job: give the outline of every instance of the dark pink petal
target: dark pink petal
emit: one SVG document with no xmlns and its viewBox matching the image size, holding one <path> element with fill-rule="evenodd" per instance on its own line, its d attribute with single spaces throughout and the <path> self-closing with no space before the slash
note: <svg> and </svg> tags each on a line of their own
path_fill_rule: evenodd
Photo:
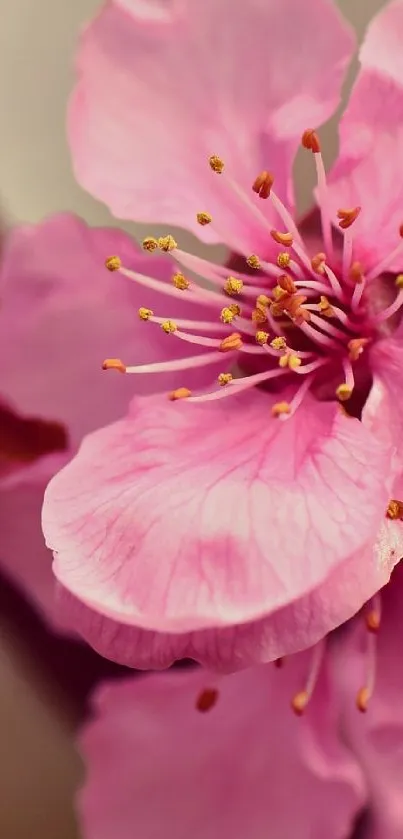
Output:
<svg viewBox="0 0 403 839">
<path fill-rule="evenodd" d="M 274 221 L 273 211 L 253 194 L 250 187 L 261 169 L 269 169 L 275 173 L 277 193 L 292 203 L 291 172 L 293 157 L 304 128 L 324 122 L 337 105 L 344 73 L 353 48 L 352 34 L 329 0 L 253 0 L 248 3 L 181 0 L 169 3 L 123 0 L 118 3 L 108 3 L 85 31 L 78 54 L 78 83 L 70 105 L 69 132 L 76 175 L 84 187 L 107 203 L 116 216 L 148 222 L 162 222 L 186 227 L 208 241 L 221 241 L 238 252 L 268 249 L 268 225 Z M 246 192 L 247 200 L 266 212 L 268 221 L 262 224 L 240 198 L 234 197 L 227 176 Z M 215 153 L 225 160 L 225 174 L 216 177 L 209 169 L 208 158 Z M 201 228 L 196 222 L 196 212 L 207 211 L 213 215 L 213 224 Z"/>
<path fill-rule="evenodd" d="M 86 782 L 78 800 L 84 839 L 133 839 L 134 833 L 146 839 L 244 839 L 248 836 L 257 839 L 297 837 L 303 839 L 345 839 L 364 800 L 364 788 L 358 767 L 336 735 L 336 715 L 327 690 L 326 673 L 322 675 L 305 718 L 296 718 L 290 708 L 291 697 L 299 690 L 309 664 L 309 655 L 303 655 L 280 670 L 273 668 L 256 668 L 219 681 L 208 671 L 199 670 L 142 677 L 106 687 L 97 695 L 95 720 L 89 723 L 81 738 L 81 747 L 86 767 Z M 206 690 L 218 690 L 217 702 L 204 714 L 196 708 Z"/>
<path fill-rule="evenodd" d="M 403 28 L 403 0 L 387 3 L 370 24 L 360 53 L 361 69 L 341 124 L 340 156 L 331 174 L 331 199 L 334 215 L 338 207 L 354 207 L 361 204 L 362 211 L 353 228 L 356 242 L 356 256 L 370 268 L 390 253 L 400 243 L 399 228 L 403 221 L 403 191 L 400 175 L 403 165 L 403 64 L 401 44 L 401 35 Z M 403 268 L 403 247 L 400 255 L 393 260 L 389 267 L 395 270 Z"/>
<path fill-rule="evenodd" d="M 311 592 L 349 557 L 373 544 L 388 503 L 393 476 L 390 463 L 390 449 L 357 420 L 345 418 L 331 403 L 317 403 L 308 395 L 297 413 L 284 423 L 269 418 L 274 396 L 255 389 L 239 396 L 205 404 L 171 403 L 158 397 L 134 401 L 128 418 L 86 438 L 76 459 L 52 481 L 46 495 L 43 518 L 48 545 L 55 551 L 55 576 L 77 597 L 109 617 L 148 629 L 175 632 L 243 623 L 263 617 Z"/>
</svg>

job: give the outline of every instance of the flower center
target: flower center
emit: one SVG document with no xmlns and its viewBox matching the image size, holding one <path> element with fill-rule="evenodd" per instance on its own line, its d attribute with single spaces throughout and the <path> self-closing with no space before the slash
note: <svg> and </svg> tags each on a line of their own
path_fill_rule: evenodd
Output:
<svg viewBox="0 0 403 839">
<path fill-rule="evenodd" d="M 211 321 L 185 320 L 168 320 L 145 306 L 139 309 L 139 319 L 158 325 L 167 335 L 209 350 L 187 358 L 129 367 L 119 359 L 106 359 L 102 367 L 135 374 L 182 370 L 187 373 L 183 386 L 170 394 L 170 398 L 201 402 L 226 398 L 256 385 L 269 387 L 281 395 L 282 386 L 296 385 L 291 401 L 278 399 L 272 407 L 272 416 L 285 420 L 295 412 L 310 389 L 320 400 L 333 398 L 347 404 L 348 412 L 359 414 L 370 386 L 369 366 L 364 362 L 368 347 L 379 337 L 386 322 L 399 311 L 403 303 L 403 275 L 397 276 L 392 301 L 381 311 L 373 311 L 370 302 L 379 277 L 403 250 L 403 242 L 397 238 L 396 249 L 376 266 L 364 266 L 353 257 L 353 226 L 361 211 L 361 207 L 339 208 L 337 221 L 343 247 L 335 248 L 324 166 L 318 136 L 309 128 L 302 136 L 302 145 L 313 153 L 316 166 L 324 251 L 311 255 L 292 216 L 274 190 L 274 176 L 266 170 L 257 175 L 249 196 L 225 172 L 224 161 L 216 155 L 209 157 L 210 170 L 223 178 L 225 188 L 239 199 L 254 221 L 263 226 L 275 252 L 269 261 L 256 254 L 243 254 L 244 264 L 234 277 L 228 274 L 228 268 L 191 255 L 180 249 L 172 236 L 144 238 L 143 248 L 150 253 L 159 250 L 170 254 L 178 264 L 170 285 L 124 268 L 118 256 L 108 257 L 106 267 L 112 271 L 117 270 L 146 288 L 174 296 L 187 295 L 189 300 L 211 306 L 214 314 Z M 222 357 L 227 361 L 214 389 L 209 393 L 192 394 L 191 373 L 193 368 L 217 363 Z M 278 229 L 271 228 L 258 200 L 270 201 L 278 217 Z M 190 269 L 210 283 L 210 289 L 188 279 L 183 270 Z M 204 209 L 197 214 L 197 222 L 203 226 L 214 222 L 214 217 Z M 398 232 L 403 238 L 403 225 Z"/>
</svg>

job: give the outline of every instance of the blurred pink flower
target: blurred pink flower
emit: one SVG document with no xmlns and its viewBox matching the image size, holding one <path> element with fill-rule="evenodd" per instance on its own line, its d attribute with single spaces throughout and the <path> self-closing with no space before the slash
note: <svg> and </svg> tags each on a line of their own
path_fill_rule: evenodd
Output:
<svg viewBox="0 0 403 839">
<path fill-rule="evenodd" d="M 250 669 L 217 681 L 217 677 L 201 669 L 144 676 L 101 687 L 95 699 L 95 719 L 88 724 L 81 738 L 81 749 L 86 770 L 86 780 L 78 802 L 83 839 L 131 839 L 135 833 L 145 839 L 246 839 L 292 839 L 346 839 L 365 800 L 366 792 L 361 770 L 336 733 L 337 707 L 330 699 L 325 667 L 319 678 L 310 709 L 301 720 L 291 714 L 289 701 L 309 665 L 309 654 L 303 653 L 289 660 L 281 671 L 269 666 Z"/>
<path fill-rule="evenodd" d="M 65 588 L 61 597 L 80 632 L 104 654 L 133 666 L 162 667 L 187 654 L 214 667 L 229 669 L 275 658 L 310 645 L 356 612 L 386 581 L 403 552 L 402 509 L 398 493 L 402 462 L 402 278 L 390 275 L 403 267 L 402 189 L 396 173 L 403 149 L 399 116 L 403 103 L 403 63 L 399 41 L 403 28 L 403 1 L 391 3 L 371 24 L 360 53 L 362 67 L 342 122 L 340 156 L 327 185 L 318 136 L 306 126 L 322 123 L 338 103 L 341 82 L 353 45 L 349 30 L 328 0 L 193 4 L 184 2 L 107 4 L 84 34 L 79 56 L 79 82 L 70 108 L 70 136 L 79 180 L 121 216 L 178 223 L 198 230 L 207 241 L 222 241 L 241 257 L 242 272 L 228 278 L 229 270 L 185 253 L 170 236 L 145 240 L 145 250 L 168 250 L 181 268 L 196 270 L 216 287 L 208 292 L 179 273 L 172 287 L 130 270 L 122 253 L 108 265 L 143 286 L 144 335 L 168 333 L 161 365 L 129 366 L 115 359 L 106 363 L 134 375 L 178 369 L 166 358 L 177 345 L 207 349 L 204 357 L 181 358 L 182 386 L 171 402 L 159 395 L 133 400 L 126 418 L 86 438 L 77 457 L 51 482 L 43 510 L 47 542 L 55 552 L 55 574 Z M 316 165 L 323 239 L 313 248 L 294 223 L 291 169 L 300 134 Z M 195 395 L 194 371 L 223 358 L 219 380 Z M 193 321 L 167 311 L 164 297 L 193 304 Z M 211 308 L 209 319 L 197 309 L 202 303 Z M 158 306 L 154 306 L 156 288 L 162 292 Z"/>
<path fill-rule="evenodd" d="M 3 570 L 13 578 L 49 617 L 59 619 L 59 613 L 54 614 L 54 578 L 51 571 L 51 554 L 44 546 L 40 517 L 44 489 L 51 476 L 75 453 L 84 435 L 124 413 L 132 393 L 130 382 L 104 379 L 99 359 L 117 348 L 123 353 L 136 353 L 139 360 L 151 359 L 159 354 L 158 341 L 149 341 L 142 331 L 139 342 L 136 309 L 139 304 L 138 287 L 107 273 L 102 266 L 105 251 L 122 249 L 133 268 L 144 271 L 146 258 L 123 232 L 113 229 L 92 229 L 70 214 L 52 216 L 41 224 L 18 227 L 5 237 L 0 268 L 1 307 L 0 314 L 0 560 Z M 157 273 L 161 279 L 168 278 L 171 272 L 168 261 L 158 260 Z M 144 377 L 138 381 L 141 392 L 152 390 L 153 379 Z M 175 374 L 167 374 L 166 385 L 175 387 Z"/>
</svg>

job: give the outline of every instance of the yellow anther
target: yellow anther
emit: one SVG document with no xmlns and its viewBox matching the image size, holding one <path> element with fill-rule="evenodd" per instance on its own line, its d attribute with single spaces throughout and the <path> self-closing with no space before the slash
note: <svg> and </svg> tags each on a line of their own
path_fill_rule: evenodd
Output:
<svg viewBox="0 0 403 839">
<path fill-rule="evenodd" d="M 299 368 L 301 365 L 301 358 L 295 354 L 291 352 L 288 356 L 288 365 L 291 370 L 295 370 Z"/>
<path fill-rule="evenodd" d="M 232 334 L 223 339 L 218 349 L 222 352 L 227 352 L 241 349 L 243 344 L 241 336 L 239 333 L 232 333 Z"/>
<path fill-rule="evenodd" d="M 276 318 L 281 317 L 284 313 L 284 308 L 283 304 L 279 301 L 276 301 L 271 304 L 270 308 L 270 312 L 272 316 Z"/>
<path fill-rule="evenodd" d="M 283 401 L 274 404 L 271 409 L 272 417 L 278 417 L 284 415 L 290 414 L 291 408 L 288 402 Z"/>
<path fill-rule="evenodd" d="M 291 232 L 281 232 L 274 229 L 269 232 L 271 236 L 276 243 L 281 245 L 285 247 L 291 247 L 293 243 L 293 238 Z"/>
<path fill-rule="evenodd" d="M 238 316 L 241 314 L 241 310 L 240 306 L 236 303 L 231 303 L 228 307 L 234 316 Z"/>
<path fill-rule="evenodd" d="M 277 257 L 277 265 L 282 268 L 284 269 L 289 267 L 291 260 L 290 254 L 286 252 L 280 252 Z"/>
<path fill-rule="evenodd" d="M 267 343 L 270 334 L 262 330 L 258 330 L 255 335 L 255 339 L 257 343 L 263 346 Z"/>
<path fill-rule="evenodd" d="M 338 224 L 340 228 L 344 230 L 349 228 L 352 225 L 359 215 L 361 211 L 361 207 L 359 206 L 349 208 L 340 208 L 337 212 L 337 216 L 339 220 Z"/>
<path fill-rule="evenodd" d="M 231 324 L 233 321 L 235 317 L 235 313 L 233 312 L 232 311 L 230 307 L 224 307 L 221 311 L 220 318 L 223 323 L 227 324 Z"/>
<path fill-rule="evenodd" d="M 177 326 L 175 322 L 171 320 L 165 320 L 161 325 L 162 330 L 167 334 L 171 334 L 175 332 L 177 330 Z"/>
<path fill-rule="evenodd" d="M 386 517 L 392 520 L 399 520 L 403 519 L 403 502 L 393 499 L 389 502 L 386 513 Z"/>
<path fill-rule="evenodd" d="M 205 212 L 198 212 L 196 217 L 198 222 L 201 226 L 205 226 L 211 223 L 212 221 L 212 217 L 209 213 Z"/>
<path fill-rule="evenodd" d="M 376 633 L 379 631 L 381 623 L 381 617 L 380 612 L 375 609 L 370 609 L 365 616 L 365 624 L 368 631 L 372 633 Z"/>
<path fill-rule="evenodd" d="M 260 262 L 259 257 L 255 254 L 251 254 L 246 260 L 248 266 L 254 269 L 259 269 L 260 267 Z"/>
<path fill-rule="evenodd" d="M 287 352 L 279 358 L 279 367 L 284 368 L 288 367 L 292 370 L 298 369 L 301 365 L 301 359 L 295 354 L 291 352 Z"/>
<path fill-rule="evenodd" d="M 169 394 L 169 400 L 174 401 L 187 398 L 191 396 L 191 390 L 185 387 L 181 387 L 173 391 Z"/>
<path fill-rule="evenodd" d="M 218 377 L 218 382 L 220 386 L 225 386 L 229 384 L 233 379 L 233 375 L 230 373 L 220 373 Z"/>
<path fill-rule="evenodd" d="M 225 282 L 224 289 L 227 294 L 231 296 L 237 295 L 241 293 L 243 288 L 243 280 L 239 279 L 232 276 L 229 276 Z"/>
<path fill-rule="evenodd" d="M 153 312 L 151 309 L 143 307 L 138 308 L 138 314 L 140 319 L 145 321 L 149 320 L 152 315 L 153 317 Z"/>
<path fill-rule="evenodd" d="M 400 289 L 402 289 L 403 287 L 403 274 L 399 274 L 396 278 L 395 283 L 396 286 Z"/>
<path fill-rule="evenodd" d="M 150 236 L 143 239 L 142 245 L 143 249 L 149 252 L 152 252 L 158 249 L 159 245 L 159 241 L 155 238 Z"/>
<path fill-rule="evenodd" d="M 224 162 L 219 156 L 215 155 L 211 155 L 209 159 L 209 163 L 210 167 L 215 173 L 220 174 L 221 174 L 224 168 Z"/>
<path fill-rule="evenodd" d="M 158 246 L 161 250 L 165 252 L 169 252 L 173 250 L 177 247 L 177 243 L 171 234 L 169 234 L 164 237 L 159 237 L 158 242 Z M 144 247 L 144 242 L 143 245 Z"/>
<path fill-rule="evenodd" d="M 104 361 L 102 365 L 102 369 L 106 370 L 113 369 L 118 371 L 122 373 L 126 373 L 126 366 L 120 359 L 116 358 L 109 358 Z"/>
<path fill-rule="evenodd" d="M 181 273 L 177 271 L 172 277 L 172 282 L 175 287 L 180 290 L 185 290 L 189 288 L 190 284 L 189 280 Z"/>
<path fill-rule="evenodd" d="M 270 299 L 267 295 L 263 294 L 259 294 L 256 300 L 256 306 L 259 308 L 267 308 L 270 304 Z"/>
<path fill-rule="evenodd" d="M 105 265 L 108 270 L 112 272 L 120 269 L 122 264 L 121 260 L 118 256 L 114 255 L 107 258 L 105 262 Z"/>
<path fill-rule="evenodd" d="M 287 349 L 287 344 L 285 338 L 281 336 L 278 336 L 273 339 L 270 344 L 271 347 L 276 350 L 283 350 Z"/>
<path fill-rule="evenodd" d="M 364 273 L 362 265 L 359 261 L 354 261 L 350 268 L 349 275 L 351 280 L 357 284 L 361 284 L 364 280 Z"/>
<path fill-rule="evenodd" d="M 326 296 L 320 296 L 319 309 L 322 315 L 329 318 L 335 317 L 335 312 L 329 301 Z"/>
<path fill-rule="evenodd" d="M 352 393 L 352 388 L 346 383 L 342 383 L 337 387 L 336 392 L 337 398 L 342 402 L 346 401 L 351 397 Z"/>
</svg>

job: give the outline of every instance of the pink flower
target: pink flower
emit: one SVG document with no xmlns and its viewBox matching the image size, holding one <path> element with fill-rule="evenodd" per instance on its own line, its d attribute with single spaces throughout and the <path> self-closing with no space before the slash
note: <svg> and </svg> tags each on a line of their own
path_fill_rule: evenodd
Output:
<svg viewBox="0 0 403 839">
<path fill-rule="evenodd" d="M 86 768 L 86 780 L 78 802 L 83 839 L 132 839 L 134 832 L 144 839 L 227 839 L 265 839 L 268 835 L 274 839 L 348 839 L 357 816 L 365 801 L 365 786 L 359 767 L 336 733 L 337 706 L 329 700 L 327 674 L 322 671 L 309 712 L 301 720 L 292 715 L 289 705 L 290 695 L 297 690 L 308 663 L 309 654 L 301 654 L 279 671 L 268 667 L 254 668 L 218 681 L 214 675 L 203 670 L 179 671 L 130 679 L 103 687 L 96 696 L 94 720 L 88 724 L 81 738 L 81 748 Z"/>
<path fill-rule="evenodd" d="M 403 30 L 403 2 L 392 3 L 373 21 L 361 50 L 361 71 L 342 123 L 340 156 L 327 185 L 318 135 L 306 126 L 323 123 L 337 104 L 344 71 L 352 50 L 352 37 L 331 3 L 322 0 L 224 3 L 108 3 L 84 34 L 79 57 L 79 82 L 70 108 L 70 134 L 78 179 L 121 216 L 178 223 L 198 230 L 207 241 L 223 241 L 238 255 L 236 276 L 223 267 L 187 254 L 169 236 L 145 241 L 145 250 L 169 250 L 181 270 L 192 269 L 213 283 L 209 291 L 180 273 L 171 287 L 129 270 L 122 253 L 107 265 L 143 286 L 144 335 L 166 333 L 166 356 L 178 345 L 193 344 L 187 360 L 181 358 L 182 388 L 170 395 L 134 399 L 126 418 L 86 438 L 76 459 L 51 482 L 43 511 L 47 542 L 55 552 L 54 572 L 65 589 L 60 596 L 83 635 L 104 654 L 135 667 L 166 666 L 174 659 L 189 655 L 216 668 L 231 669 L 270 659 L 307 647 L 355 613 L 386 581 L 403 552 L 403 532 L 397 484 L 402 470 L 402 278 L 391 273 L 403 268 L 401 197 L 395 166 L 401 152 L 399 108 L 403 107 L 403 69 L 398 36 Z M 301 134 L 316 166 L 323 239 L 314 247 L 294 221 L 291 167 Z M 119 369 L 134 375 L 178 369 L 176 362 L 142 366 L 135 357 L 133 367 L 119 361 Z M 220 378 L 201 391 L 193 374 L 222 358 Z M 192 323 L 166 311 L 168 298 L 193 304 Z M 158 287 L 162 293 L 157 307 L 150 297 Z M 210 306 L 210 318 L 198 312 L 201 304 Z M 193 350 L 206 348 L 202 360 Z"/>
<path fill-rule="evenodd" d="M 139 304 L 137 287 L 107 273 L 102 266 L 105 251 L 122 250 L 134 269 L 145 270 L 146 256 L 138 252 L 128 236 L 114 229 L 91 229 L 74 216 L 65 214 L 52 217 L 38 225 L 18 227 L 5 238 L 0 269 L 1 302 L 0 315 L 0 552 L 2 567 L 49 616 L 58 619 L 53 613 L 54 580 L 51 570 L 51 554 L 44 546 L 40 523 L 40 514 L 45 486 L 54 473 L 75 453 L 84 435 L 101 425 L 113 421 L 125 411 L 132 391 L 129 381 L 105 380 L 99 360 L 114 348 L 123 353 L 136 353 L 139 360 L 150 359 L 159 354 L 158 339 L 149 343 L 142 330 L 138 339 L 136 308 Z M 166 261 L 158 260 L 157 273 L 162 279 L 170 277 L 171 269 Z M 143 392 L 152 388 L 153 379 L 144 377 L 138 381 Z M 175 386 L 176 378 L 168 375 L 166 386 Z"/>
</svg>

